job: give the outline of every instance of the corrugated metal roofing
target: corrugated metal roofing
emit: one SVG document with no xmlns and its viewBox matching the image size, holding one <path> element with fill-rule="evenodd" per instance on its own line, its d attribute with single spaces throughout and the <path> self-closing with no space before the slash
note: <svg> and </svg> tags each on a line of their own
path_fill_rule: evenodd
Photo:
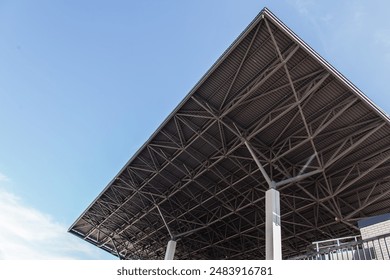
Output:
<svg viewBox="0 0 390 280">
<path fill-rule="evenodd" d="M 128 259 L 162 259 L 170 236 L 161 216 L 165 219 L 171 232 L 179 239 L 176 253 L 177 259 L 263 259 L 265 254 L 264 215 L 264 193 L 268 187 L 243 141 L 249 142 L 272 180 L 279 181 L 296 175 L 300 172 L 322 171 L 301 181 L 280 187 L 282 224 L 283 254 L 285 258 L 302 253 L 312 241 L 358 233 L 357 221 L 364 217 L 386 213 L 390 208 L 390 119 L 362 93 L 307 45 L 268 10 L 264 9 L 196 85 L 193 89 L 70 228 L 70 232 L 121 258 Z M 301 170 L 308 163 L 306 170 Z"/>
</svg>

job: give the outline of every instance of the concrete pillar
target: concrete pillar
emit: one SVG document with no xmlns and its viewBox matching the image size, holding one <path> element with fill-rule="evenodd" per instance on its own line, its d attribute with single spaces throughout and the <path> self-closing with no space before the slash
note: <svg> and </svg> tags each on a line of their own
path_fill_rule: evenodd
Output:
<svg viewBox="0 0 390 280">
<path fill-rule="evenodd" d="M 266 193 L 266 237 L 266 260 L 282 260 L 281 235 L 281 229 L 280 206 L 280 192 L 273 188 L 270 188 Z"/>
<path fill-rule="evenodd" d="M 170 240 L 167 245 L 166 253 L 165 256 L 164 260 L 173 260 L 174 258 L 175 251 L 176 247 L 176 241 L 172 240 Z"/>
</svg>

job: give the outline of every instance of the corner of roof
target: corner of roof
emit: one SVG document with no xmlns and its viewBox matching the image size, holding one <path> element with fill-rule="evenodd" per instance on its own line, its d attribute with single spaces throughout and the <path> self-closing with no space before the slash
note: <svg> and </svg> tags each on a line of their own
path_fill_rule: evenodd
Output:
<svg viewBox="0 0 390 280">
<path fill-rule="evenodd" d="M 263 16 L 268 16 L 268 17 L 272 15 L 274 15 L 269 8 L 265 6 L 260 12 L 259 14 L 260 14 L 263 19 L 265 17 Z"/>
</svg>

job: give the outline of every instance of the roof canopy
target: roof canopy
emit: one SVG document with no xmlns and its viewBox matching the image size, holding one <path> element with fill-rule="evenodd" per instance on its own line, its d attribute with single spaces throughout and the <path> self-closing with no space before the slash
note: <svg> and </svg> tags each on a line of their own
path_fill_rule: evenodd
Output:
<svg viewBox="0 0 390 280">
<path fill-rule="evenodd" d="M 176 255 L 178 259 L 263 259 L 265 253 L 264 212 L 267 183 L 245 144 L 246 142 L 272 179 L 277 182 L 302 174 L 305 178 L 298 182 L 293 181 L 280 186 L 283 257 L 287 257 L 301 253 L 313 241 L 358 233 L 357 222 L 360 218 L 387 212 L 390 206 L 390 119 L 355 87 L 301 40 L 268 10 L 264 9 L 212 67 L 158 129 L 71 227 L 70 232 L 122 258 L 131 259 L 163 259 L 167 242 L 172 236 L 178 240 Z"/>
</svg>

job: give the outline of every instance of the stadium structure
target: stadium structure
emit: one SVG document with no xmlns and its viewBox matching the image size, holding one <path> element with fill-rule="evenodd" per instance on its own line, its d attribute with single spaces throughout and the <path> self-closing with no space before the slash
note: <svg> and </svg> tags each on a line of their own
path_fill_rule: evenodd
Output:
<svg viewBox="0 0 390 280">
<path fill-rule="evenodd" d="M 360 234 L 358 222 L 365 218 L 389 213 L 390 202 L 390 118 L 358 89 L 295 34 L 265 7 L 208 71 L 167 118 L 69 229 L 71 233 L 123 259 L 186 259 L 287 259 L 306 253 L 308 247 L 320 240 L 331 240 Z"/>
</svg>

